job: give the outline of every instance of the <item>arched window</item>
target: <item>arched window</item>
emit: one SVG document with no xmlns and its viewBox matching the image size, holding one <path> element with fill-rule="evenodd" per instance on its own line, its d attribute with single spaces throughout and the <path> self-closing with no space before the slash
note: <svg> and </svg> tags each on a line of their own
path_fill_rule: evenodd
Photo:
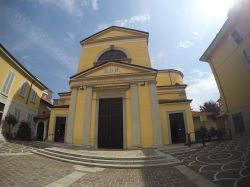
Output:
<svg viewBox="0 0 250 187">
<path fill-rule="evenodd" d="M 118 60 L 127 59 L 127 55 L 123 52 L 119 50 L 115 50 L 114 49 L 107 51 L 102 54 L 98 59 L 97 61 L 99 62 L 102 61 L 114 60 Z"/>
</svg>

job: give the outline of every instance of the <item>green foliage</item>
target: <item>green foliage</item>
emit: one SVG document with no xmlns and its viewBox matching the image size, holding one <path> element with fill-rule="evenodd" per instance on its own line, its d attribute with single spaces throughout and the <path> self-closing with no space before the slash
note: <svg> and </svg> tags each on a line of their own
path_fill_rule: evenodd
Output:
<svg viewBox="0 0 250 187">
<path fill-rule="evenodd" d="M 205 137 L 207 134 L 207 128 L 205 126 L 201 126 L 200 129 L 201 137 Z"/>
<path fill-rule="evenodd" d="M 209 131 L 209 132 L 211 136 L 212 137 L 216 136 L 216 131 L 214 127 L 211 127 Z"/>
<path fill-rule="evenodd" d="M 10 114 L 8 114 L 7 116 L 6 114 L 4 121 L 3 119 L 2 133 L 5 138 L 9 140 L 9 139 L 13 139 L 14 138 L 13 133 L 13 128 L 18 122 L 18 121 L 14 115 Z"/>
<path fill-rule="evenodd" d="M 10 114 L 8 114 L 7 116 L 6 114 L 5 121 L 6 123 L 10 125 L 12 125 L 12 127 L 16 125 L 18 122 L 18 121 L 14 115 Z"/>
<path fill-rule="evenodd" d="M 200 107 L 200 111 L 203 112 L 211 112 L 217 114 L 219 114 L 219 109 L 220 111 L 219 106 L 219 104 L 218 103 L 211 100 L 207 102 L 206 102 L 201 106 Z"/>
<path fill-rule="evenodd" d="M 31 140 L 31 129 L 28 123 L 29 122 L 23 121 L 22 121 L 19 127 L 17 134 L 17 138 L 20 140 Z"/>
</svg>

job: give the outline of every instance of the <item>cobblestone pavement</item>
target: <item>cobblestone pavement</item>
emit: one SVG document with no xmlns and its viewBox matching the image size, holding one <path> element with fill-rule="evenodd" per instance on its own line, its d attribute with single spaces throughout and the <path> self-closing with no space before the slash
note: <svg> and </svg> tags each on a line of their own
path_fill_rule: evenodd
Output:
<svg viewBox="0 0 250 187">
<path fill-rule="evenodd" d="M 71 164 L 61 162 L 49 159 L 35 155 L 27 155 L 23 156 L 0 156 L 0 187 L 11 187 L 9 186 L 17 187 L 40 187 L 53 182 L 59 179 L 68 174 L 72 173 L 74 170 Z"/>
<path fill-rule="evenodd" d="M 7 142 L 5 141 L 0 141 L 0 156 L 2 152 L 3 153 L 26 153 L 30 152 L 35 149 L 50 147 L 52 147 L 52 145 L 47 143 L 36 141 L 29 141 L 31 142 L 25 141 L 20 141 L 14 140 L 16 141 L 11 141 Z"/>
<path fill-rule="evenodd" d="M 220 186 L 227 187 L 237 186 L 242 187 L 250 186 L 250 133 L 246 133 L 237 137 L 236 137 L 231 141 L 226 141 L 219 144 L 217 143 L 208 146 L 204 148 L 196 148 L 196 151 L 191 152 L 187 153 L 177 154 L 172 155 L 184 162 L 184 164 L 208 179 Z"/>
<path fill-rule="evenodd" d="M 38 142 L 2 142 L 0 142 L 0 187 L 23 187 L 21 186 L 37 187 L 44 186 L 57 181 L 77 171 L 75 165 L 50 159 L 33 154 L 29 155 L 20 156 L 3 156 L 1 153 L 20 153 L 31 152 L 31 150 L 44 146 Z M 171 167 L 145 168 L 146 169 L 107 169 L 94 172 L 86 172 L 93 169 L 91 168 L 86 171 L 79 171 L 85 173 L 85 175 L 71 185 L 72 187 L 85 186 L 99 186 L 103 187 L 110 186 L 148 186 L 152 187 L 159 186 L 183 186 L 190 187 L 195 185 L 175 168 Z"/>
<path fill-rule="evenodd" d="M 86 187 L 84 186 L 93 187 L 91 186 L 100 187 L 104 187 L 108 186 L 121 187 L 141 186 L 156 187 L 166 186 L 169 187 L 173 186 L 186 187 L 192 187 L 195 185 L 179 172 L 176 168 L 172 167 L 160 167 L 156 168 L 134 169 L 106 169 L 97 175 L 88 174 L 84 176 L 73 184 L 72 183 L 71 187 Z"/>
</svg>

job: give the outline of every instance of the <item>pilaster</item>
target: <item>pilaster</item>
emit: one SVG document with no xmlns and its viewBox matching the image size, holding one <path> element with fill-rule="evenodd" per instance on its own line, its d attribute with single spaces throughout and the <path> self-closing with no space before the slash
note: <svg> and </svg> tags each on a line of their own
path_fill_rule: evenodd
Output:
<svg viewBox="0 0 250 187">
<path fill-rule="evenodd" d="M 73 132 L 75 117 L 76 105 L 77 99 L 78 89 L 77 87 L 73 87 L 72 90 L 70 99 L 70 103 L 68 117 L 66 127 L 66 129 L 65 142 L 71 144 L 73 143 Z"/>
<path fill-rule="evenodd" d="M 162 133 L 161 126 L 160 113 L 158 101 L 156 86 L 156 82 L 155 81 L 153 82 L 149 82 L 149 87 L 151 98 L 151 104 L 152 116 L 153 134 L 153 147 L 158 147 L 162 145 Z"/>
<path fill-rule="evenodd" d="M 84 124 L 83 133 L 83 146 L 89 147 L 90 145 L 90 132 L 91 118 L 91 114 L 92 98 L 92 87 L 87 87 L 86 90 L 85 100 L 84 111 L 84 122 L 83 126 Z"/>
<path fill-rule="evenodd" d="M 137 148 L 141 146 L 140 139 L 140 125 L 139 108 L 138 92 L 138 88 L 137 84 L 133 83 L 134 84 L 130 84 L 131 96 L 131 108 L 132 126 L 132 146 L 133 148 Z"/>
</svg>

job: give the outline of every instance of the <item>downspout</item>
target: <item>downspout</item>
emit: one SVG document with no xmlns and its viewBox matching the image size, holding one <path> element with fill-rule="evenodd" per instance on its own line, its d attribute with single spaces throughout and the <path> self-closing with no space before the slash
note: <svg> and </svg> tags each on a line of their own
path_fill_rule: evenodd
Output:
<svg viewBox="0 0 250 187">
<path fill-rule="evenodd" d="M 170 70 L 169 73 L 169 77 L 171 84 L 172 85 L 173 85 L 170 73 Z"/>
<path fill-rule="evenodd" d="M 221 84 L 220 80 L 219 79 L 218 74 L 217 74 L 215 69 L 212 63 L 212 62 L 211 58 L 208 58 L 208 61 L 213 73 L 214 73 L 215 78 L 216 77 L 218 84 L 218 86 L 224 99 L 225 106 L 226 110 L 226 113 L 229 113 L 227 101 L 223 90 Z"/>
</svg>

